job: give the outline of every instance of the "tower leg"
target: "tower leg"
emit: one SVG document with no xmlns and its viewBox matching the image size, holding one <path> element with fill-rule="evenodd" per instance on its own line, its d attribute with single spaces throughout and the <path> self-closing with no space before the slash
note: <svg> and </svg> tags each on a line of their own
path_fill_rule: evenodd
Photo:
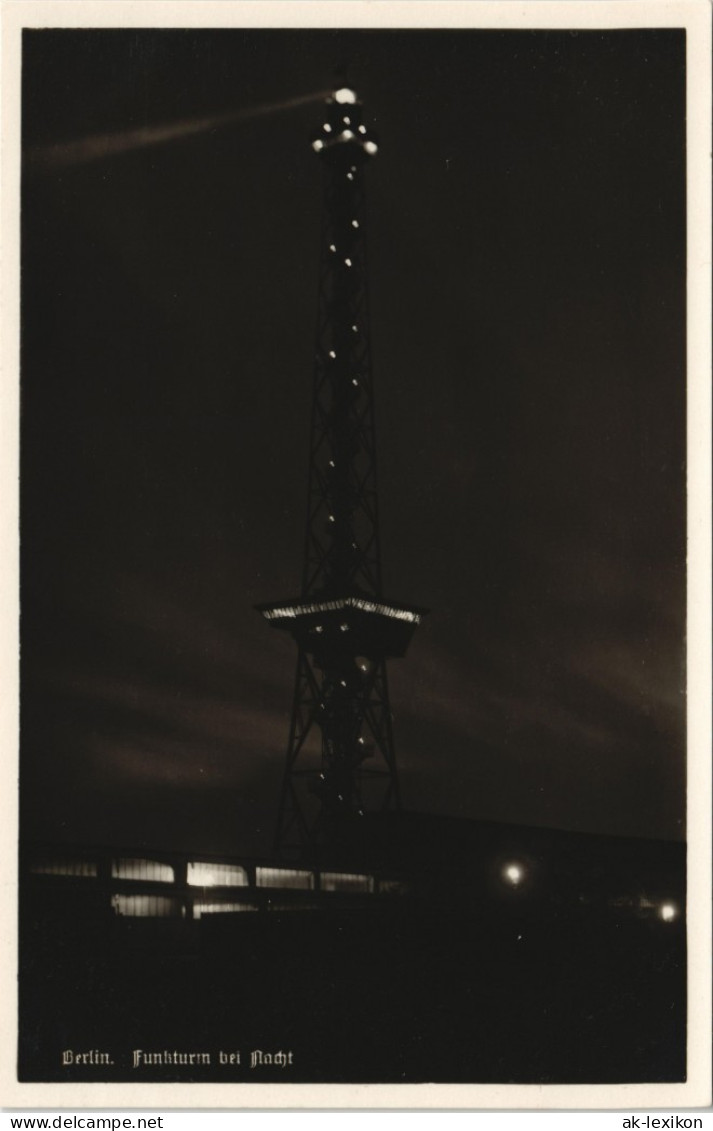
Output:
<svg viewBox="0 0 713 1131">
<path fill-rule="evenodd" d="M 349 840 L 350 832 L 368 812 L 399 811 L 400 797 L 394 746 L 385 659 L 369 662 L 342 654 L 317 662 L 301 649 L 298 658 L 291 722 L 274 847 L 283 852 L 303 850 Z"/>
</svg>

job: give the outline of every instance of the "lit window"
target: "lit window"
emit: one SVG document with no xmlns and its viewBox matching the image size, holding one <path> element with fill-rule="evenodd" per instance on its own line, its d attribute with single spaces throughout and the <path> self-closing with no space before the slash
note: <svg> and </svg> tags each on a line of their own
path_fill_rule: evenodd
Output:
<svg viewBox="0 0 713 1131">
<path fill-rule="evenodd" d="M 258 887 L 307 890 L 312 890 L 314 886 L 314 877 L 312 872 L 303 870 L 268 867 L 256 867 L 256 882 Z"/>
<path fill-rule="evenodd" d="M 244 868 L 238 865 L 206 862 L 190 862 L 187 867 L 187 883 L 192 886 L 212 887 L 216 886 L 235 887 L 243 887 L 248 885 L 248 877 Z"/>
<path fill-rule="evenodd" d="M 256 911 L 258 906 L 250 903 L 224 902 L 225 903 L 200 900 L 193 903 L 193 919 L 200 920 L 203 915 L 226 913 L 234 913 Z"/>
<path fill-rule="evenodd" d="M 320 886 L 323 891 L 362 892 L 372 892 L 374 888 L 373 877 L 366 875 L 329 872 L 322 872 L 320 878 Z"/>
<path fill-rule="evenodd" d="M 180 918 L 183 914 L 183 906 L 179 900 L 165 896 L 129 894 L 114 894 L 112 898 L 112 907 L 114 914 L 120 917 L 135 917 Z"/>
<path fill-rule="evenodd" d="M 122 859 L 112 861 L 112 877 L 126 880 L 174 883 L 174 868 L 167 864 L 145 859 Z"/>
<path fill-rule="evenodd" d="M 378 882 L 378 890 L 380 894 L 401 894 L 406 890 L 405 885 L 402 881 L 389 879 L 380 879 Z"/>
<path fill-rule="evenodd" d="M 51 860 L 37 861 L 30 866 L 30 873 L 37 875 L 52 875 L 72 877 L 82 877 L 95 878 L 97 874 L 97 866 L 94 861 L 57 859 Z"/>
</svg>

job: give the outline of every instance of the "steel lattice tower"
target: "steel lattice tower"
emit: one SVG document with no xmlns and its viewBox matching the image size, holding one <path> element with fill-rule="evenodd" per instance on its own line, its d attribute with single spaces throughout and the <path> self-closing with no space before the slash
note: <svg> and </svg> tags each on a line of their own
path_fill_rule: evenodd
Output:
<svg viewBox="0 0 713 1131">
<path fill-rule="evenodd" d="M 382 592 L 376 478 L 373 396 L 369 336 L 365 242 L 364 171 L 368 159 L 378 151 L 376 137 L 362 122 L 362 107 L 352 90 L 341 88 L 326 102 L 325 119 L 311 143 L 321 160 L 324 178 L 324 201 L 304 567 L 300 597 L 257 607 L 271 626 L 289 631 L 299 646 L 294 697 L 275 846 L 284 849 L 344 842 L 366 811 L 399 809 L 400 802 L 386 670 L 386 658 L 404 655 L 413 632 L 426 610 L 384 599 Z"/>
</svg>

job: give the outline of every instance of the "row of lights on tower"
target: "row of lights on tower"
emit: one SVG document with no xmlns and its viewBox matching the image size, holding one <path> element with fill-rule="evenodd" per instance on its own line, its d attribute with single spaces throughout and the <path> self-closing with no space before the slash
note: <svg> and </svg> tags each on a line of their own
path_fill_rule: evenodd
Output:
<svg viewBox="0 0 713 1131">
<path fill-rule="evenodd" d="M 350 129 L 344 129 L 336 137 L 336 142 L 347 142 L 355 140 L 360 140 L 354 132 Z M 372 140 L 366 140 L 361 143 L 365 151 L 372 156 L 378 152 L 378 145 Z M 324 140 L 320 138 L 316 138 L 312 143 L 312 147 L 315 152 L 319 152 L 326 147 Z M 366 128 L 359 126 L 359 133 L 366 134 Z M 325 123 L 325 130 L 331 132 L 331 127 Z M 348 179 L 353 180 L 353 176 L 348 175 Z M 351 172 L 356 171 L 355 168 Z"/>
<path fill-rule="evenodd" d="M 328 356 L 330 360 L 336 360 L 337 355 L 335 350 L 328 350 Z M 359 387 L 359 381 L 357 377 L 353 377 L 351 380 L 352 385 L 355 387 Z M 334 468 L 335 466 L 334 462 L 330 459 L 329 464 L 330 468 Z M 358 332 L 358 328 L 355 324 L 352 328 L 353 332 Z"/>
<path fill-rule="evenodd" d="M 350 257 L 346 257 L 343 262 L 348 267 L 350 267 L 354 264 Z M 337 250 L 336 245 L 332 243 L 329 246 L 329 251 L 334 254 L 335 254 Z"/>
<path fill-rule="evenodd" d="M 328 356 L 330 360 L 335 360 L 337 356 L 337 352 L 333 349 L 328 350 Z M 355 333 L 358 333 L 358 325 L 354 324 L 351 326 L 351 330 Z"/>
<path fill-rule="evenodd" d="M 332 133 L 332 125 L 328 122 L 324 122 L 323 127 L 324 131 L 328 133 Z M 342 123 L 347 126 L 351 126 L 351 120 L 349 116 L 344 116 L 342 119 Z M 357 131 L 362 134 L 366 134 L 366 127 L 360 124 Z"/>
</svg>

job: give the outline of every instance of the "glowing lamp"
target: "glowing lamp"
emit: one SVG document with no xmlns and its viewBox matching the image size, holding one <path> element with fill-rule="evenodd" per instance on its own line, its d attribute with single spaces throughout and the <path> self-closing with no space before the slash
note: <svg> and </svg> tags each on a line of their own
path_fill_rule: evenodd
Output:
<svg viewBox="0 0 713 1131">
<path fill-rule="evenodd" d="M 675 906 L 669 903 L 661 904 L 659 911 L 660 918 L 665 922 L 671 922 L 676 918 L 677 912 Z"/>
<path fill-rule="evenodd" d="M 523 870 L 520 865 L 513 863 L 506 866 L 503 871 L 504 878 L 514 887 L 519 885 L 522 881 L 524 875 Z"/>
<path fill-rule="evenodd" d="M 352 104 L 356 103 L 356 95 L 354 91 L 345 87 L 338 90 L 334 93 L 335 102 L 342 104 Z"/>
</svg>

